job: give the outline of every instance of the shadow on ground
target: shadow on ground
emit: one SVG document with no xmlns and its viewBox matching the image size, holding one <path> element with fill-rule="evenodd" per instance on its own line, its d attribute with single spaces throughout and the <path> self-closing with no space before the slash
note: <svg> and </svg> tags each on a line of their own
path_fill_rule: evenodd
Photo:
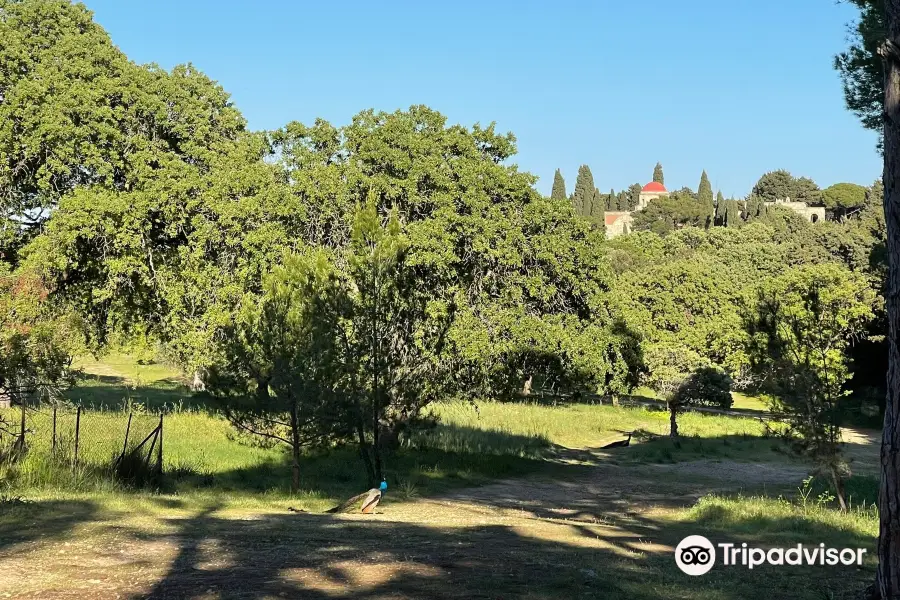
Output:
<svg viewBox="0 0 900 600">
<path fill-rule="evenodd" d="M 180 407 L 194 409 L 214 408 L 212 399 L 200 394 L 194 394 L 178 379 L 165 379 L 138 386 L 124 377 L 105 375 L 86 374 L 79 377 L 75 386 L 66 391 L 64 395 L 69 400 L 77 404 L 108 410 L 122 410 L 132 403 L 139 403 L 149 410 L 154 411 L 172 407 Z"/>
<path fill-rule="evenodd" d="M 872 564 L 863 569 L 808 567 L 744 569 L 721 567 L 698 579 L 683 575 L 675 568 L 671 549 L 686 535 L 699 533 L 717 541 L 735 541 L 727 530 L 715 529 L 716 515 L 702 515 L 697 521 L 663 522 L 636 514 L 627 515 L 603 510 L 601 523 L 539 519 L 508 523 L 467 518 L 464 514 L 415 505 L 385 506 L 382 514 L 369 518 L 306 514 L 265 515 L 252 518 L 226 518 L 214 504 L 187 518 L 168 519 L 164 532 L 117 526 L 107 541 L 116 551 L 110 558 L 96 549 L 69 551 L 64 564 L 78 566 L 69 576 L 41 584 L 40 597 L 143 598 L 244 598 L 365 599 L 398 598 L 652 599 L 835 598 L 848 598 L 872 578 Z M 761 535 L 745 535 L 737 541 L 766 544 L 779 537 L 773 531 L 788 530 L 796 524 L 773 522 L 760 525 Z M 869 548 L 874 541 L 821 526 L 805 535 L 840 539 Z M 47 566 L 34 556 L 34 567 Z M 22 589 L 30 589 L 26 578 Z"/>
<path fill-rule="evenodd" d="M 78 526 L 86 522 L 101 518 L 103 512 L 95 502 L 87 501 L 66 500 L 34 502 L 12 497 L 0 497 L 0 554 L 9 548 L 34 542 L 46 543 L 57 542 L 71 535 Z"/>
</svg>

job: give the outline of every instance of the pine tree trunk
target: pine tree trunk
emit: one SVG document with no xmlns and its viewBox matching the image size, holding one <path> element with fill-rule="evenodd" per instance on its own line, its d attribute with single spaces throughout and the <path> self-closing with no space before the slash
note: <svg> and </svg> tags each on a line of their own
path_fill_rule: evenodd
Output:
<svg viewBox="0 0 900 600">
<path fill-rule="evenodd" d="M 375 487 L 378 483 L 376 479 L 376 475 L 372 460 L 369 451 L 365 436 L 363 418 L 361 410 L 357 405 L 357 425 L 356 429 L 360 454 L 366 470 L 367 477 L 370 487 Z"/>
<path fill-rule="evenodd" d="M 881 471 L 879 495 L 880 530 L 878 548 L 877 593 L 882 600 L 900 600 L 900 349 L 898 345 L 900 341 L 900 0 L 884 0 L 887 20 L 888 39 L 879 51 L 884 60 L 885 72 L 884 155 L 884 203 L 887 231 L 887 244 L 889 260 L 889 273 L 886 293 L 889 363 L 887 378 L 887 393 L 881 451 Z"/>
<path fill-rule="evenodd" d="M 298 408 L 296 403 L 292 403 L 291 414 L 292 454 L 292 484 L 291 488 L 293 493 L 298 493 L 300 485 L 300 442 L 299 427 Z"/>
</svg>

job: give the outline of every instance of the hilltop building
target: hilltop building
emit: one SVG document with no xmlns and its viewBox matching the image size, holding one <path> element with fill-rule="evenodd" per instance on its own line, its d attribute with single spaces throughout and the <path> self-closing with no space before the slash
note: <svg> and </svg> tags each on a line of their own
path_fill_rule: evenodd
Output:
<svg viewBox="0 0 900 600">
<path fill-rule="evenodd" d="M 809 221 L 813 223 L 826 220 L 825 207 L 813 207 L 802 201 L 791 201 L 789 197 L 771 202 L 764 202 L 765 206 L 769 206 L 776 205 L 786 207 L 796 212 Z"/>
<path fill-rule="evenodd" d="M 640 193 L 637 205 L 633 211 L 607 211 L 605 215 L 606 237 L 610 239 L 630 232 L 633 220 L 633 213 L 646 207 L 650 201 L 663 196 L 667 196 L 668 192 L 663 184 L 656 182 L 650 182 L 643 187 Z"/>
<path fill-rule="evenodd" d="M 650 182 L 643 187 L 640 193 L 638 203 L 633 211 L 609 211 L 605 212 L 606 239 L 611 239 L 620 235 L 629 233 L 632 229 L 633 217 L 634 212 L 641 210 L 647 206 L 654 199 L 669 195 L 664 185 L 657 182 Z M 765 206 L 776 205 L 785 207 L 794 211 L 813 223 L 825 220 L 825 208 L 810 206 L 805 202 L 799 201 L 791 201 L 789 197 L 775 202 L 765 202 Z"/>
</svg>

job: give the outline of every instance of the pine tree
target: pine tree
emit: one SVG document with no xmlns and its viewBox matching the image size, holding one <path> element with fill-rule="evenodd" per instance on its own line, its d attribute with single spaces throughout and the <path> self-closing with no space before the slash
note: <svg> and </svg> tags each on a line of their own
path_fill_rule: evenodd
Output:
<svg viewBox="0 0 900 600">
<path fill-rule="evenodd" d="M 551 195 L 551 199 L 558 200 L 562 200 L 566 199 L 565 181 L 564 180 L 559 169 L 556 169 Z"/>
<path fill-rule="evenodd" d="M 704 210 L 706 219 L 706 228 L 712 226 L 714 218 L 715 209 L 712 188 L 705 170 L 703 170 L 698 190 L 698 198 Z"/>
<path fill-rule="evenodd" d="M 587 217 L 590 216 L 590 209 L 595 190 L 593 179 L 590 169 L 587 165 L 580 165 L 574 191 L 572 196 L 572 200 L 576 214 Z"/>
<path fill-rule="evenodd" d="M 717 194 L 714 218 L 714 224 L 719 225 L 724 225 L 725 201 L 724 197 L 720 189 Z"/>
<path fill-rule="evenodd" d="M 654 168 L 653 177 L 653 182 L 659 183 L 664 185 L 664 177 L 662 164 L 658 162 Z"/>
</svg>

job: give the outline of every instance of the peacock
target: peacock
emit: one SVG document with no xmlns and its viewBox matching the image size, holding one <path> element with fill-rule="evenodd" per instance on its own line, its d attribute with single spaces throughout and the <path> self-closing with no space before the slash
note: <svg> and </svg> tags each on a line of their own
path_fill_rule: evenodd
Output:
<svg viewBox="0 0 900 600">
<path fill-rule="evenodd" d="M 630 440 L 634 432 L 629 432 L 627 435 L 627 439 L 614 442 L 608 444 L 602 447 L 602 449 L 606 449 L 622 447 L 628 447 L 630 443 Z"/>
<path fill-rule="evenodd" d="M 332 513 L 349 513 L 358 511 L 364 514 L 372 514 L 388 487 L 387 483 L 383 479 L 378 488 L 373 488 L 364 493 L 358 495 L 351 498 L 342 504 L 331 509 L 325 512 Z"/>
</svg>

